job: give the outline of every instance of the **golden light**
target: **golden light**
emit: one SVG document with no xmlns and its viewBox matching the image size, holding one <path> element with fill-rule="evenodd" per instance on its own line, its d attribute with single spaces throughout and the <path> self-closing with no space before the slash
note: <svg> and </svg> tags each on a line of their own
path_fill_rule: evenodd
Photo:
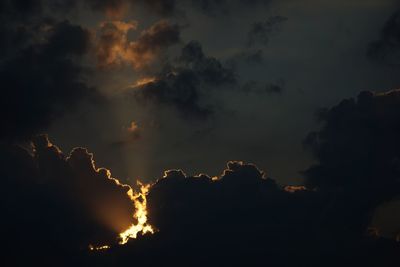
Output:
<svg viewBox="0 0 400 267">
<path fill-rule="evenodd" d="M 141 87 L 154 82 L 156 81 L 156 78 L 154 77 L 144 77 L 144 78 L 137 80 L 135 84 L 134 83 L 133 87 Z"/>
<path fill-rule="evenodd" d="M 121 241 L 118 243 L 122 245 L 127 243 L 130 238 L 137 238 L 138 234 L 140 233 L 144 234 L 149 233 L 154 233 L 154 229 L 151 225 L 147 223 L 147 201 L 146 197 L 149 191 L 150 184 L 145 185 L 139 182 L 138 184 L 140 191 L 136 193 L 131 189 L 128 192 L 129 197 L 131 198 L 134 203 L 136 209 L 134 215 L 133 215 L 137 222 L 136 224 L 132 224 L 128 229 L 123 232 L 119 234 Z"/>
<path fill-rule="evenodd" d="M 106 250 L 110 248 L 110 246 L 106 245 L 95 247 L 97 246 L 89 245 L 89 250 L 93 251 Z"/>
<path fill-rule="evenodd" d="M 285 186 L 284 189 L 286 192 L 293 193 L 300 191 L 304 191 L 308 189 L 304 186 L 300 186 L 288 185 L 289 186 Z"/>
<path fill-rule="evenodd" d="M 136 122 L 132 121 L 130 124 L 130 125 L 127 129 L 128 132 L 132 133 L 136 132 L 139 128 Z"/>
</svg>

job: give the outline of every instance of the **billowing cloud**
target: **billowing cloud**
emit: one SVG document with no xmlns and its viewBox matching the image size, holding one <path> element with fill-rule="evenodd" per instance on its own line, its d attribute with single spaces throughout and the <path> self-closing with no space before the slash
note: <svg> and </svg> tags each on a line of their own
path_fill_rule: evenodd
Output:
<svg viewBox="0 0 400 267">
<path fill-rule="evenodd" d="M 104 67 L 112 65 L 121 64 L 125 61 L 125 56 L 128 43 L 127 36 L 129 30 L 134 30 L 137 26 L 137 22 L 110 21 L 111 22 L 103 22 L 100 26 L 100 33 L 98 39 L 96 48 L 96 52 L 98 63 L 100 67 Z"/>
<path fill-rule="evenodd" d="M 156 266 L 160 264 L 174 264 L 178 266 L 192 265 L 197 266 L 263 266 L 267 265 L 278 266 L 338 266 L 344 262 L 354 266 L 395 266 L 399 264 L 398 253 L 400 249 L 399 242 L 371 235 L 367 225 L 368 210 L 358 214 L 358 202 L 352 202 L 340 195 L 334 195 L 308 189 L 303 186 L 281 186 L 254 165 L 241 162 L 229 162 L 226 169 L 220 176 L 212 178 L 204 174 L 196 176 L 188 176 L 181 170 L 169 170 L 151 187 L 148 199 L 150 222 L 160 230 L 157 234 L 129 242 L 126 247 L 116 248 L 114 252 L 97 255 L 100 262 L 112 256 L 113 263 L 121 266 L 127 263 L 132 256 L 141 264 Z"/>
<path fill-rule="evenodd" d="M 397 137 L 400 133 L 399 123 L 400 119 L 400 111 L 398 107 L 400 103 L 400 90 L 395 90 L 384 93 L 363 92 L 355 99 L 351 98 L 344 100 L 339 104 L 329 109 L 319 111 L 319 117 L 322 123 L 322 128 L 318 131 L 310 133 L 305 142 L 312 150 L 319 163 L 305 171 L 308 186 L 329 190 L 336 188 L 351 192 L 356 192 L 368 198 L 371 204 L 385 200 L 389 200 L 400 192 L 399 152 L 400 144 Z"/>
<path fill-rule="evenodd" d="M 357 189 L 344 193 L 340 190 L 333 193 L 326 190 L 311 190 L 303 186 L 280 185 L 254 165 L 236 161 L 229 162 L 221 175 L 212 178 L 208 175 L 188 176 L 180 169 L 166 171 L 163 177 L 145 190 L 149 190 L 146 200 L 149 223 L 158 231 L 151 235 L 140 236 L 123 246 L 117 244 L 117 234 L 135 221 L 132 216 L 134 211 L 129 192 L 131 188 L 118 182 L 107 169 L 96 169 L 92 155 L 83 148 L 75 148 L 67 158 L 43 136 L 34 139 L 34 149 L 31 153 L 19 147 L 3 146 L 0 155 L 1 167 L 4 179 L 1 193 L 3 212 L 2 229 L 9 229 L 2 239 L 10 251 L 17 250 L 24 256 L 13 260 L 17 263 L 44 261 L 45 266 L 56 260 L 67 266 L 71 264 L 79 265 L 123 266 L 135 259 L 136 264 L 155 266 L 162 264 L 219 266 L 223 265 L 280 266 L 337 266 L 344 262 L 357 266 L 398 266 L 400 245 L 396 240 L 373 235 L 368 227 L 371 213 L 368 196 L 359 194 Z M 109 250 L 96 252 L 88 250 L 87 243 L 112 246 Z"/>
<path fill-rule="evenodd" d="M 0 82 L 3 88 L 0 100 L 0 113 L 2 124 L 1 139 L 21 139 L 29 137 L 48 126 L 53 119 L 61 115 L 80 101 L 88 97 L 95 99 L 96 92 L 86 84 L 84 70 L 80 63 L 81 58 L 88 52 L 90 45 L 90 32 L 80 26 L 74 25 L 67 21 L 57 22 L 50 19 L 44 19 L 32 17 L 32 21 L 28 16 L 14 21 L 10 18 L 9 9 L 5 9 L 0 15 L 2 19 L 9 20 L 7 24 L 3 22 L 0 30 L 3 38 L 1 43 L 2 49 L 0 56 Z"/>
<path fill-rule="evenodd" d="M 147 29 L 142 31 L 137 39 L 133 41 L 128 40 L 128 31 L 136 29 L 138 23 L 134 22 L 110 21 L 101 24 L 99 37 L 97 42 L 96 51 L 99 66 L 106 67 L 124 64 L 128 64 L 137 69 L 143 68 L 154 62 L 159 54 L 166 48 L 172 45 L 177 44 L 180 40 L 180 30 L 178 25 L 173 25 L 166 21 L 159 21 Z"/>
<path fill-rule="evenodd" d="M 97 245 L 112 244 L 117 244 L 119 234 L 127 229 L 133 224 L 137 223 L 134 218 L 135 207 L 132 198 L 132 187 L 122 184 L 116 179 L 112 177 L 109 170 L 96 167 L 93 160 L 93 155 L 84 148 L 76 148 L 66 157 L 58 148 L 49 142 L 46 136 L 39 136 L 33 142 L 32 152 L 17 146 L 3 145 L 0 151 L 0 164 L 2 172 L 1 202 L 3 219 L 1 223 L 2 229 L 7 229 L 7 233 L 2 235 L 2 239 L 10 251 L 19 251 L 21 259 L 13 259 L 17 266 L 19 261 L 43 261 L 46 266 L 54 260 L 61 261 L 63 266 L 77 259 L 68 259 L 68 253 L 76 253 L 82 250 L 86 250 L 89 244 Z"/>
<path fill-rule="evenodd" d="M 135 97 L 141 100 L 148 100 L 162 104 L 170 105 L 178 110 L 183 116 L 202 118 L 208 117 L 213 111 L 211 105 L 203 103 L 203 96 L 209 92 L 211 88 L 220 88 L 226 86 L 233 86 L 236 81 L 236 76 L 233 70 L 224 66 L 215 58 L 204 55 L 200 44 L 193 40 L 183 47 L 179 61 L 174 65 L 167 66 L 158 76 L 146 83 L 134 87 L 132 91 Z"/>
</svg>

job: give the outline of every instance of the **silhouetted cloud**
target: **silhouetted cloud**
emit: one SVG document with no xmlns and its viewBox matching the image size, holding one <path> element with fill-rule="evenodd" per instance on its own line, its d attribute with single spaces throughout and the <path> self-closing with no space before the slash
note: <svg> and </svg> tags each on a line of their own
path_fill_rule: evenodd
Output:
<svg viewBox="0 0 400 267">
<path fill-rule="evenodd" d="M 280 185 L 254 165 L 236 161 L 229 162 L 221 175 L 213 178 L 207 175 L 189 176 L 180 170 L 169 170 L 151 186 L 147 199 L 149 222 L 158 231 L 151 235 L 141 236 L 123 246 L 117 245 L 116 235 L 132 222 L 133 207 L 127 194 L 130 187 L 122 184 L 112 178 L 108 170 L 95 168 L 92 155 L 83 148 L 75 148 L 67 158 L 43 136 L 34 139 L 34 149 L 31 153 L 17 146 L 3 146 L 0 155 L 0 166 L 4 177 L 1 192 L 3 219 L 0 226 L 8 231 L 3 237 L 3 244 L 7 244 L 6 255 L 17 250 L 21 257 L 13 258 L 13 263 L 40 262 L 47 266 L 56 261 L 63 266 L 123 266 L 135 259 L 136 264 L 154 266 L 162 264 L 180 266 L 241 266 L 245 264 L 249 266 L 338 266 L 344 262 L 356 266 L 399 266 L 400 243 L 372 234 L 368 227 L 372 210 L 367 195 L 359 194 L 357 189 L 346 191 L 310 190 L 303 186 L 292 186 Z M 108 251 L 90 252 L 85 245 L 90 243 L 98 245 L 106 244 L 112 246 Z M 348 179 L 358 183 L 359 177 L 355 176 Z"/>
<path fill-rule="evenodd" d="M 31 20 L 26 17 L 16 21 L 10 20 L 7 24 L 2 23 L 2 53 L 0 57 L 0 82 L 4 88 L 0 102 L 0 111 L 3 128 L 0 134 L 0 138 L 13 139 L 28 138 L 39 131 L 44 129 L 54 119 L 76 104 L 80 100 L 90 96 L 94 97 L 97 92 L 85 84 L 84 71 L 79 62 L 81 58 L 88 52 L 90 44 L 90 35 L 88 31 L 80 26 L 74 25 L 67 21 L 57 22 L 50 19 L 35 18 Z M 2 19 L 8 20 L 10 14 L 6 13 L 10 10 L 6 9 L 0 15 Z"/>
<path fill-rule="evenodd" d="M 201 46 L 198 42 L 193 41 L 184 46 L 177 64 L 168 66 L 151 81 L 135 87 L 133 91 L 134 96 L 141 100 L 149 100 L 163 104 L 170 105 L 178 110 L 182 115 L 197 118 L 207 118 L 213 111 L 212 106 L 202 103 L 202 98 L 204 94 L 213 89 L 225 86 L 233 86 L 237 80 L 233 70 L 225 67 L 215 58 L 204 55 Z"/>
<path fill-rule="evenodd" d="M 18 252 L 18 257 L 14 258 L 11 265 L 16 266 L 20 265 L 24 262 L 41 262 L 45 266 L 50 266 L 56 262 L 63 267 L 74 263 L 82 250 L 85 251 L 89 245 L 117 244 L 119 233 L 127 229 L 134 221 L 133 217 L 134 207 L 128 193 L 131 188 L 120 183 L 112 177 L 108 170 L 95 167 L 92 154 L 88 153 L 85 148 L 75 148 L 68 157 L 48 141 L 46 136 L 39 136 L 33 142 L 33 151 L 31 152 L 18 146 L 2 145 L 0 151 L 0 165 L 2 173 L 1 201 L 2 213 L 2 219 L 0 223 L 2 230 L 2 240 L 7 248 L 2 251 L 10 256 Z"/>
<path fill-rule="evenodd" d="M 356 99 L 346 99 L 339 104 L 329 109 L 324 109 L 319 112 L 319 119 L 323 123 L 320 130 L 309 134 L 305 141 L 306 146 L 310 147 L 319 163 L 305 171 L 308 186 L 329 190 L 341 190 L 362 196 L 369 205 L 374 205 L 385 200 L 389 200 L 399 193 L 400 177 L 399 161 L 400 157 L 399 150 L 400 144 L 397 137 L 400 133 L 399 123 L 400 119 L 400 111 L 398 107 L 400 103 L 400 91 L 395 90 L 385 93 L 362 92 Z"/>
<path fill-rule="evenodd" d="M 354 266 L 395 266 L 399 263 L 398 254 L 400 247 L 396 241 L 371 235 L 367 227 L 369 209 L 359 212 L 359 202 L 353 202 L 339 194 L 333 195 L 318 191 L 312 191 L 300 186 L 280 186 L 254 165 L 241 162 L 229 162 L 222 175 L 212 178 L 204 174 L 190 177 L 180 170 L 166 171 L 163 178 L 159 179 L 151 188 L 148 198 L 150 222 L 160 231 L 152 235 L 133 240 L 124 247 L 115 248 L 107 253 L 98 255 L 97 262 L 104 262 L 111 257 L 113 263 L 122 266 L 132 258 L 137 259 L 137 263 L 155 266 L 162 264 L 173 264 L 177 266 L 266 266 L 339 266 L 344 263 Z"/>
<path fill-rule="evenodd" d="M 396 11 L 388 20 L 383 27 L 379 39 L 369 44 L 368 52 L 368 56 L 372 59 L 378 62 L 386 64 L 392 66 L 400 66 L 400 11 Z"/>
</svg>

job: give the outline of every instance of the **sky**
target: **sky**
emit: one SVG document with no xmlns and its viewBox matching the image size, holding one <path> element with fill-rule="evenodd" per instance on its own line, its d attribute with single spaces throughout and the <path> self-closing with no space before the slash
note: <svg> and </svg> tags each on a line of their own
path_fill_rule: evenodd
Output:
<svg viewBox="0 0 400 267">
<path fill-rule="evenodd" d="M 0 79 L 3 95 L 0 100 L 1 131 L 0 138 L 0 166 L 3 171 L 2 207 L 8 219 L 1 224 L 11 251 L 21 251 L 21 260 L 12 259 L 15 267 L 28 262 L 40 262 L 45 266 L 57 262 L 63 266 L 124 266 L 134 256 L 140 264 L 157 265 L 160 261 L 188 266 L 289 266 L 296 257 L 298 266 L 337 266 L 349 261 L 355 266 L 397 266 L 400 234 L 400 143 L 397 137 L 400 132 L 400 4 L 397 0 L 188 0 L 4 0 L 0 5 Z M 37 243 L 46 256 L 36 250 L 25 249 Z M 129 238 L 120 240 L 122 232 L 130 234 Z M 89 244 L 94 252 L 87 251 Z"/>
<path fill-rule="evenodd" d="M 126 38 L 131 41 L 142 31 L 161 20 L 167 20 L 179 27 L 179 40 L 160 51 L 158 62 L 153 62 L 145 70 L 132 67 L 128 61 L 93 70 L 87 81 L 109 98 L 110 111 L 103 113 L 106 108 L 97 106 L 79 107 L 51 124 L 48 132 L 57 142 L 59 146 L 68 150 L 78 145 L 87 147 L 96 154 L 100 163 L 117 171 L 119 177 L 143 179 L 149 181 L 156 179 L 165 169 L 180 168 L 194 175 L 200 172 L 218 174 L 226 160 L 245 160 L 267 169 L 270 175 L 284 182 L 301 183 L 302 176 L 298 173 L 307 168 L 314 159 L 302 146 L 302 141 L 310 130 L 318 127 L 314 115 L 317 109 L 331 106 L 344 98 L 352 97 L 364 90 L 381 92 L 396 88 L 399 82 L 397 70 L 389 67 L 376 64 L 366 56 L 369 44 L 379 38 L 382 26 L 398 4 L 393 1 L 357 1 L 353 4 L 342 1 L 272 1 L 267 3 L 249 4 L 240 3 L 211 6 L 204 10 L 178 3 L 175 7 L 185 13 L 160 16 L 149 11 L 135 12 L 135 7 L 122 18 L 123 22 L 135 21 L 137 29 L 129 31 Z M 127 99 L 126 95 L 134 91 L 133 85 L 141 78 L 154 77 L 165 64 L 170 64 L 178 57 L 182 48 L 191 41 L 198 41 L 205 56 L 215 58 L 236 77 L 234 83 L 203 86 L 198 105 L 211 106 L 212 114 L 205 119 L 200 119 L 183 114 L 173 103 L 156 104 L 151 101 L 145 103 Z M 98 33 L 100 24 L 108 19 L 98 14 L 88 14 L 83 7 L 77 15 L 72 16 L 71 21 L 75 19 Z M 142 135 L 129 142 L 127 130 L 134 121 Z M 258 22 L 261 33 L 251 33 Z M 96 62 L 90 61 L 88 68 L 92 68 Z"/>
</svg>

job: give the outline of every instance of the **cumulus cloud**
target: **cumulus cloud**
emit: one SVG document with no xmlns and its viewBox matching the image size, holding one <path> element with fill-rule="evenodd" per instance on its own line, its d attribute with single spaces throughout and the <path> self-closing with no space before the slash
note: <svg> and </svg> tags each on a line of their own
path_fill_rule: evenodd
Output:
<svg viewBox="0 0 400 267">
<path fill-rule="evenodd" d="M 203 103 L 203 96 L 213 88 L 220 88 L 226 86 L 233 86 L 236 81 L 236 75 L 233 70 L 222 65 L 222 63 L 215 58 L 204 55 L 200 44 L 193 40 L 183 47 L 179 60 L 173 65 L 166 66 L 164 70 L 153 79 L 148 82 L 135 87 L 132 92 L 137 99 L 142 100 L 149 100 L 158 103 L 169 105 L 177 109 L 184 116 L 199 118 L 206 118 L 213 113 L 213 107 Z"/>
<path fill-rule="evenodd" d="M 85 250 L 89 244 L 99 245 L 108 244 L 117 244 L 118 234 L 127 229 L 135 222 L 133 217 L 134 206 L 128 194 L 131 187 L 122 184 L 112 176 L 109 170 L 95 167 L 92 154 L 83 148 L 76 148 L 66 157 L 58 148 L 49 142 L 46 136 L 40 136 L 35 138 L 31 152 L 18 146 L 2 145 L 0 152 L 0 164 L 2 172 L 1 202 L 2 210 L 1 228 L 8 231 L 2 235 L 3 242 L 12 256 L 17 250 L 20 258 L 13 259 L 13 263 L 18 266 L 20 262 L 41 262 L 46 266 L 50 266 L 54 260 L 67 267 L 77 258 L 68 258 L 69 252 L 78 256 L 81 249 Z"/>
<path fill-rule="evenodd" d="M 305 172 L 309 186 L 327 189 L 337 188 L 351 192 L 356 192 L 367 197 L 372 204 L 385 200 L 389 200 L 400 192 L 399 151 L 400 144 L 397 137 L 400 133 L 399 126 L 400 114 L 398 107 L 400 103 L 400 90 L 395 90 L 384 93 L 375 93 L 366 91 L 359 94 L 357 98 L 346 99 L 334 107 L 320 111 L 318 116 L 323 125 L 320 130 L 310 133 L 304 142 L 312 151 L 318 161 L 316 165 L 311 167 Z"/>
<path fill-rule="evenodd" d="M 47 127 L 53 119 L 61 115 L 82 99 L 94 99 L 98 97 L 96 92 L 86 84 L 84 70 L 80 63 L 82 57 L 88 52 L 90 45 L 90 32 L 80 26 L 74 25 L 67 21 L 58 22 L 50 19 L 44 19 L 37 17 L 39 13 L 33 13 L 25 17 L 10 17 L 10 9 L 6 8 L 0 15 L 2 22 L 0 31 L 2 35 L 2 52 L 0 56 L 0 82 L 4 88 L 0 102 L 0 113 L 2 124 L 1 139 L 22 139 L 27 138 Z M 23 14 L 19 10 L 18 14 Z"/>
<path fill-rule="evenodd" d="M 123 246 L 116 245 L 116 234 L 131 223 L 134 209 L 128 195 L 130 187 L 119 183 L 108 170 L 95 168 L 92 154 L 83 148 L 77 148 L 67 157 L 43 135 L 34 140 L 34 150 L 30 152 L 16 146 L 3 146 L 0 155 L 0 164 L 4 178 L 1 193 L 3 219 L 1 223 L 2 229 L 8 229 L 2 240 L 10 251 L 17 249 L 22 257 L 12 260 L 17 263 L 44 261 L 45 266 L 56 260 L 62 265 L 123 266 L 135 259 L 136 264 L 159 267 L 160 263 L 178 266 L 226 266 L 242 265 L 259 266 L 338 266 L 344 262 L 357 266 L 398 266 L 400 245 L 396 240 L 373 235 L 368 227 L 371 213 L 368 196 L 359 194 L 356 189 L 347 194 L 338 191 L 334 194 L 326 190 L 315 190 L 302 186 L 281 185 L 254 165 L 236 161 L 229 162 L 221 175 L 212 178 L 205 174 L 191 176 L 178 169 L 168 171 L 150 187 L 147 202 L 149 223 L 158 231 L 152 235 L 140 236 Z M 113 245 L 108 251 L 90 252 L 84 245 L 89 243 Z M 355 177 L 349 179 L 360 180 Z"/>
<path fill-rule="evenodd" d="M 356 266 L 395 266 L 399 263 L 398 254 L 400 247 L 396 241 L 370 234 L 366 222 L 367 209 L 362 213 L 355 212 L 356 204 L 338 195 L 332 195 L 308 189 L 303 186 L 284 186 L 277 183 L 254 165 L 234 161 L 229 163 L 221 175 L 212 178 L 204 174 L 196 176 L 188 176 L 181 170 L 169 170 L 151 187 L 148 199 L 150 222 L 159 229 L 158 233 L 128 243 L 126 247 L 115 249 L 114 264 L 125 265 L 132 256 L 141 264 L 156 266 L 162 263 L 166 264 L 204 266 L 294 266 L 338 266 L 344 263 Z M 103 261 L 114 254 L 98 254 L 98 261 Z"/>
<path fill-rule="evenodd" d="M 147 66 L 156 60 L 157 56 L 166 48 L 172 45 L 177 44 L 180 40 L 180 29 L 178 25 L 173 25 L 166 21 L 159 21 L 147 29 L 142 31 L 139 36 L 135 41 L 130 41 L 127 36 L 129 30 L 135 30 L 137 26 L 136 22 L 111 21 L 102 23 L 100 27 L 100 31 L 96 47 L 96 51 L 98 62 L 100 67 L 109 67 L 124 64 L 128 64 L 137 69 L 141 69 Z"/>
</svg>

